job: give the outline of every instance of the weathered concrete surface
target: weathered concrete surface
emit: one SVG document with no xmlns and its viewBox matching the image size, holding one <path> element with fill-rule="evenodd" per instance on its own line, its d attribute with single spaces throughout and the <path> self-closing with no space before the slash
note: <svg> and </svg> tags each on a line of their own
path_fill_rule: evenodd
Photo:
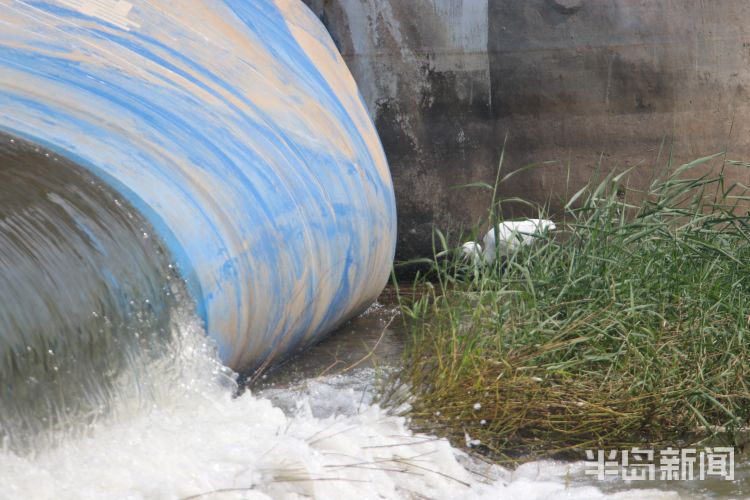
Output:
<svg viewBox="0 0 750 500">
<path fill-rule="evenodd" d="M 377 124 L 393 173 L 400 217 L 398 257 L 403 258 L 430 252 L 432 224 L 447 230 L 470 224 L 485 213 L 488 198 L 475 191 L 455 190 L 450 187 L 478 180 L 492 182 L 505 134 L 509 133 L 506 166 L 510 169 L 533 161 L 560 160 L 561 166 L 529 171 L 503 186 L 504 195 L 518 194 L 559 207 L 566 194 L 589 179 L 602 153 L 606 167 L 623 167 L 643 162 L 641 180 L 649 178 L 663 137 L 674 137 L 674 155 L 679 162 L 728 148 L 734 158 L 750 159 L 750 112 L 748 108 L 750 83 L 750 2 L 739 0 L 586 1 L 581 0 L 305 0 L 327 26 L 357 80 L 369 110 Z M 568 162 L 571 167 L 570 184 L 566 183 Z"/>
</svg>

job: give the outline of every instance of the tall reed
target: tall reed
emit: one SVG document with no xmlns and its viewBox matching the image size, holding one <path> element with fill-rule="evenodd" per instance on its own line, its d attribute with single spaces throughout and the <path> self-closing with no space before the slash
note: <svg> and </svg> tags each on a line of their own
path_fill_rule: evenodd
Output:
<svg viewBox="0 0 750 500">
<path fill-rule="evenodd" d="M 683 165 L 652 181 L 645 191 L 628 187 L 629 172 L 611 174 L 572 195 L 557 221 L 559 230 L 489 266 L 472 266 L 437 232 L 430 276 L 419 278 L 419 292 L 400 300 L 411 329 L 403 370 L 390 388 L 407 385 L 412 395 L 409 413 L 416 427 L 439 434 L 503 460 L 579 454 L 584 449 L 693 443 L 720 432 L 725 439 L 735 443 L 750 417 L 750 233 L 744 185 L 727 185 L 723 169 L 707 168 L 718 161 L 743 169 L 744 165 L 714 155 Z M 493 194 L 488 221 L 499 221 L 503 202 L 495 184 Z"/>
</svg>

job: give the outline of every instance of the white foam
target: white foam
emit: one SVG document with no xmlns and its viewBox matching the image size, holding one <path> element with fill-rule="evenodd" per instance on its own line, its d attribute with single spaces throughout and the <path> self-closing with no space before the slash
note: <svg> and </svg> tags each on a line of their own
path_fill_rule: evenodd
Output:
<svg viewBox="0 0 750 500">
<path fill-rule="evenodd" d="M 235 399 L 214 359 L 206 356 L 204 341 L 189 342 L 189 338 L 180 344 L 181 353 L 171 361 L 182 364 L 182 379 L 159 391 L 151 406 L 121 404 L 124 409 L 107 421 L 97 422 L 86 437 L 66 440 L 61 446 L 33 457 L 19 457 L 8 452 L 0 453 L 0 496 L 27 499 L 93 499 L 122 498 L 175 499 L 216 492 L 200 498 L 320 498 L 324 499 L 415 498 L 555 498 L 604 498 L 598 488 L 566 484 L 567 466 L 547 462 L 526 466 L 513 473 L 499 467 L 479 464 L 450 446 L 447 441 L 410 432 L 404 418 L 392 415 L 371 402 L 372 370 L 364 369 L 349 375 L 309 380 L 293 388 L 269 390 L 257 395 L 248 393 Z M 646 498 L 649 493 L 642 490 L 630 495 L 621 493 L 618 498 Z M 652 498 L 669 496 L 656 492 Z"/>
</svg>

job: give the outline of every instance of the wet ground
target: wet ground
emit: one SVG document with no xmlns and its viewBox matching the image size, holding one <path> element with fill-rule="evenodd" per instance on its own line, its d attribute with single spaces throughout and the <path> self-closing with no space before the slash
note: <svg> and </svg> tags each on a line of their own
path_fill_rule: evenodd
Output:
<svg viewBox="0 0 750 500">
<path fill-rule="evenodd" d="M 387 369 L 395 367 L 399 365 L 408 328 L 400 315 L 393 288 L 388 288 L 381 295 L 378 301 L 360 316 L 348 322 L 319 343 L 304 351 L 293 356 L 283 363 L 248 384 L 250 390 L 259 391 L 270 388 L 283 388 L 314 378 L 344 374 L 363 368 Z"/>
</svg>

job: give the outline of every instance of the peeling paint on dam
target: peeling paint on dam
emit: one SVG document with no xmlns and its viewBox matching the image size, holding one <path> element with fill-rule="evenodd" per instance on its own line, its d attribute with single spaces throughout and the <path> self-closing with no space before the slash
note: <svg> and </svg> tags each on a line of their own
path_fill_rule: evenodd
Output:
<svg viewBox="0 0 750 500">
<path fill-rule="evenodd" d="M 531 162 L 557 160 L 561 165 L 524 172 L 502 187 L 503 193 L 549 202 L 553 211 L 560 207 L 567 191 L 588 181 L 602 154 L 606 168 L 644 164 L 642 178 L 650 177 L 663 138 L 674 137 L 674 159 L 683 162 L 728 148 L 731 158 L 750 159 L 748 93 L 750 74 L 750 3 L 740 1 L 690 2 L 671 0 L 658 2 L 565 0 L 306 0 L 330 31 L 358 83 L 384 145 L 392 169 L 400 217 L 397 257 L 406 258 L 430 253 L 432 226 L 453 230 L 470 225 L 485 213 L 489 200 L 481 193 L 455 190 L 451 187 L 479 180 L 492 182 L 503 141 L 508 132 L 507 169 L 516 168 Z M 728 176 L 743 180 L 747 174 L 728 171 Z M 571 167 L 570 185 L 566 189 L 567 164 Z"/>
</svg>

